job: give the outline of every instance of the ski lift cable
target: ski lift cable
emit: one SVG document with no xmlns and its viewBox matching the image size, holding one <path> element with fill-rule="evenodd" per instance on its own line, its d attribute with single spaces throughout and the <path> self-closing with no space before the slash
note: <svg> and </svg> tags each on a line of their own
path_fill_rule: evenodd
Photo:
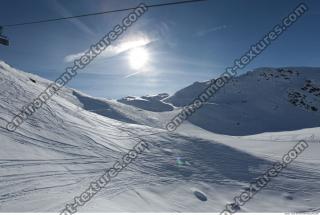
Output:
<svg viewBox="0 0 320 215">
<path fill-rule="evenodd" d="M 28 25 L 44 23 L 53 22 L 70 19 L 80 18 L 85 17 L 101 15 L 112 13 L 121 12 L 136 9 L 136 7 L 132 7 L 128 8 L 120 9 L 105 11 L 93 13 L 84 14 L 73 16 L 64 17 L 48 19 L 35 21 L 18 23 L 12 24 L 0 25 L 0 26 L 8 28 L 9 27 L 14 27 Z M 145 4 L 147 8 L 161 7 L 166 6 L 170 6 L 190 3 L 203 2 L 208 0 L 185 0 L 183 1 L 173 2 L 158 4 L 150 4 L 152 5 Z"/>
</svg>

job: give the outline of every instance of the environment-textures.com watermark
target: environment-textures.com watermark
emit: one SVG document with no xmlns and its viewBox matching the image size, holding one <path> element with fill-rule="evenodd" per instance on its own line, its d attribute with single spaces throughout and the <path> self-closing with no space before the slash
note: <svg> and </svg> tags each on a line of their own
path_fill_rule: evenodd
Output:
<svg viewBox="0 0 320 215">
<path fill-rule="evenodd" d="M 123 156 L 121 161 L 117 161 L 113 166 L 113 167 L 109 169 L 97 180 L 93 182 L 91 182 L 90 186 L 83 192 L 78 196 L 74 197 L 74 202 L 71 204 L 67 204 L 64 209 L 61 213 L 61 215 L 70 215 L 78 212 L 78 208 L 83 206 L 88 202 L 110 183 L 111 179 L 114 178 L 134 161 L 138 158 L 138 155 L 143 153 L 147 148 L 148 150 L 148 143 L 144 142 L 145 141 L 140 140 L 140 142 L 131 150 L 125 155 Z"/>
<path fill-rule="evenodd" d="M 186 106 L 174 117 L 167 123 L 166 128 L 169 131 L 174 131 L 186 120 L 190 117 L 198 110 L 204 106 L 215 94 L 231 80 L 236 76 L 239 69 L 243 69 L 247 66 L 258 56 L 262 53 L 276 40 L 297 21 L 301 17 L 308 11 L 308 7 L 305 3 L 301 3 L 287 16 L 283 19 L 281 24 L 274 26 L 272 30 L 267 33 L 263 38 L 256 43 L 252 45 L 248 51 L 238 59 L 235 60 L 233 66 L 226 68 L 226 71 L 217 79 L 211 81 L 210 85 L 193 100 L 190 104 Z"/>
<path fill-rule="evenodd" d="M 132 12 L 122 20 L 122 23 L 117 25 L 96 44 L 91 45 L 90 49 L 86 52 L 78 59 L 74 60 L 72 67 L 68 67 L 64 73 L 60 75 L 58 79 L 47 87 L 33 102 L 22 108 L 19 114 L 16 115 L 7 125 L 7 130 L 11 131 L 15 131 L 26 120 L 51 99 L 60 89 L 66 85 L 76 76 L 78 71 L 85 68 L 87 66 L 97 57 L 104 51 L 116 40 L 143 15 L 147 12 L 148 8 L 145 4 L 142 3 Z"/>
<path fill-rule="evenodd" d="M 281 162 L 277 162 L 261 176 L 256 179 L 252 184 L 241 193 L 238 196 L 234 197 L 234 202 L 226 205 L 225 209 L 221 212 L 221 215 L 229 215 L 235 213 L 240 210 L 240 207 L 244 205 L 249 201 L 260 191 L 264 188 L 271 182 L 272 178 L 276 177 L 290 164 L 295 160 L 297 159 L 299 155 L 305 151 L 309 146 L 307 142 L 303 140 L 298 142 L 295 146 L 284 155 Z"/>
</svg>

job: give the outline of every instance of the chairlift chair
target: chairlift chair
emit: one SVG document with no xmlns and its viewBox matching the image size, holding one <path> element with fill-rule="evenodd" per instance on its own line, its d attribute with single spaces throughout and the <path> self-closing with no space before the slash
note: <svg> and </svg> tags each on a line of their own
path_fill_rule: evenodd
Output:
<svg viewBox="0 0 320 215">
<path fill-rule="evenodd" d="M 0 44 L 7 46 L 9 46 L 9 41 L 7 37 L 3 35 L 2 36 L 3 27 L 0 26 Z"/>
</svg>

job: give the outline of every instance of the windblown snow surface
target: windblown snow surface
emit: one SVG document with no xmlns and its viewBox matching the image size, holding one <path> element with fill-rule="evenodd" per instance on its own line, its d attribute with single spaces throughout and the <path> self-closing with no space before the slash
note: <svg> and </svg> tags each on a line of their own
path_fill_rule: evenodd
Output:
<svg viewBox="0 0 320 215">
<path fill-rule="evenodd" d="M 202 109 L 173 133 L 167 132 L 163 127 L 174 115 L 206 86 L 208 82 L 196 83 L 167 98 L 159 96 L 144 97 L 142 103 L 138 97 L 119 101 L 94 98 L 72 89 L 64 88 L 14 132 L 10 132 L 5 129 L 6 125 L 22 107 L 32 102 L 51 82 L 37 76 L 17 70 L 4 63 L 0 62 L 0 183 L 0 212 L 59 212 L 77 196 L 87 189 L 91 181 L 95 181 L 109 168 L 142 139 L 149 143 L 150 147 L 122 172 L 103 190 L 78 212 L 220 212 L 256 178 L 260 176 L 277 161 L 300 140 L 305 139 L 309 144 L 309 148 L 265 188 L 241 208 L 240 212 L 304 212 L 319 211 L 320 183 L 319 151 L 320 153 L 319 90 L 320 82 L 319 69 L 303 68 L 281 69 L 260 69 L 239 77 L 226 86 Z M 155 108 L 157 103 L 161 103 L 159 111 Z"/>
</svg>

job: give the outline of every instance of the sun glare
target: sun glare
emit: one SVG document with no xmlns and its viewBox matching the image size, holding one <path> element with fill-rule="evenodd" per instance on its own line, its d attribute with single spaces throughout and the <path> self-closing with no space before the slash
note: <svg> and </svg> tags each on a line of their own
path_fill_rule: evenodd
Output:
<svg viewBox="0 0 320 215">
<path fill-rule="evenodd" d="M 134 48 L 134 49 L 130 51 L 129 56 L 129 60 L 131 68 L 137 70 L 141 69 L 146 65 L 149 60 L 149 54 L 147 50 L 147 49 L 140 47 L 138 48 Z"/>
</svg>

